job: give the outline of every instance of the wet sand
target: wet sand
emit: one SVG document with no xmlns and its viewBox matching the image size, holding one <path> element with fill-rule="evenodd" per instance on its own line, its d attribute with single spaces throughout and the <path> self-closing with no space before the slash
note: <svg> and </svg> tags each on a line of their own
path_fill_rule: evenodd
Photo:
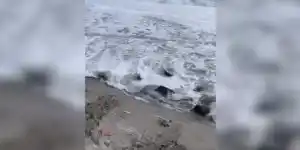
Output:
<svg viewBox="0 0 300 150">
<path fill-rule="evenodd" d="M 215 127 L 208 121 L 191 113 L 182 113 L 171 110 L 155 104 L 146 103 L 142 101 L 134 99 L 134 97 L 126 95 L 123 91 L 106 85 L 106 84 L 94 78 L 88 77 L 86 79 L 86 102 L 89 108 L 86 108 L 87 131 L 91 131 L 86 136 L 86 150 L 115 150 L 128 149 L 151 150 L 185 150 L 217 150 L 217 145 L 215 133 Z M 92 105 L 96 102 L 95 106 Z M 95 113 L 92 115 L 88 114 Z"/>
</svg>

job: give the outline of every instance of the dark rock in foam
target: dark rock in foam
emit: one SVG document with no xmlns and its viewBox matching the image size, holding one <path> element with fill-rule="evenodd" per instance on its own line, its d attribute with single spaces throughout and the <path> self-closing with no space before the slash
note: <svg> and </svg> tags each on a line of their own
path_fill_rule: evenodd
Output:
<svg viewBox="0 0 300 150">
<path fill-rule="evenodd" d="M 94 72 L 95 77 L 100 80 L 106 81 L 109 80 L 110 76 L 111 78 L 111 73 L 108 71 L 102 71 L 104 72 L 96 71 L 98 72 Z"/>
<path fill-rule="evenodd" d="M 192 110 L 193 112 L 203 117 L 207 116 L 210 112 L 210 110 L 209 106 L 203 105 L 199 105 L 199 104 L 195 106 Z"/>
<path fill-rule="evenodd" d="M 216 97 L 212 95 L 208 95 L 204 94 L 199 100 L 199 104 L 198 104 L 191 110 L 195 113 L 201 116 L 205 117 L 209 115 L 212 110 L 212 106 L 216 101 Z M 214 122 L 213 118 L 209 118 L 210 120 Z M 209 117 L 211 117 L 210 115 Z"/>
<path fill-rule="evenodd" d="M 161 75 L 167 77 L 172 77 L 174 74 L 174 70 L 170 68 L 168 69 L 166 69 L 162 68 L 160 72 Z"/>
<path fill-rule="evenodd" d="M 209 81 L 200 81 L 200 83 L 197 83 L 194 88 L 193 91 L 197 92 L 210 91 L 213 86 L 210 82 L 209 84 Z"/>
<path fill-rule="evenodd" d="M 213 103 L 216 102 L 216 96 L 208 95 L 205 94 L 203 95 L 199 98 L 199 102 L 203 105 L 209 106 Z"/>
<path fill-rule="evenodd" d="M 192 90 L 196 92 L 201 92 L 205 90 L 205 87 L 198 85 Z"/>
<path fill-rule="evenodd" d="M 163 97 L 167 97 L 169 93 L 175 93 L 173 90 L 168 88 L 164 86 L 159 86 L 154 90 L 157 92 L 163 96 Z"/>
<path fill-rule="evenodd" d="M 140 81 L 143 79 L 139 73 L 136 73 L 132 75 L 133 79 L 133 80 Z"/>
</svg>

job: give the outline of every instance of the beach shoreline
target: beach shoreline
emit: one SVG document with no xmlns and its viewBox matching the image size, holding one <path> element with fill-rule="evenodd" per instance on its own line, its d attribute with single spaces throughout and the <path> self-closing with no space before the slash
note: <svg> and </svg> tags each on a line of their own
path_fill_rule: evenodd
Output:
<svg viewBox="0 0 300 150">
<path fill-rule="evenodd" d="M 98 120 L 98 124 L 93 122 L 89 124 L 91 133 L 90 136 L 86 136 L 86 149 L 89 150 L 113 150 L 125 148 L 133 148 L 132 140 L 136 138 L 139 141 L 143 141 L 142 138 L 149 137 L 147 140 L 152 139 L 152 147 L 146 144 L 142 145 L 139 149 L 147 149 L 152 150 L 159 149 L 159 146 L 166 145 L 167 141 L 175 141 L 177 146 L 170 146 L 165 148 L 166 150 L 177 149 L 181 146 L 181 149 L 196 150 L 202 149 L 205 150 L 212 150 L 216 149 L 216 145 L 215 126 L 205 119 L 192 113 L 183 113 L 150 103 L 146 103 L 140 100 L 136 100 L 134 97 L 124 93 L 124 91 L 111 87 L 96 78 L 90 77 L 86 77 L 86 104 L 92 106 L 94 102 L 105 100 L 105 103 L 101 102 L 97 106 L 105 104 L 107 110 L 100 111 L 102 115 Z M 95 107 L 86 108 L 86 113 L 95 113 L 99 112 L 99 108 Z M 86 114 L 90 118 L 86 118 L 87 121 L 92 118 Z M 97 114 L 93 114 L 92 116 L 97 116 Z M 105 136 L 103 131 L 107 132 Z M 94 111 L 91 109 L 98 109 Z M 160 138 L 157 138 L 159 134 Z M 112 105 L 109 103 L 113 102 Z"/>
</svg>

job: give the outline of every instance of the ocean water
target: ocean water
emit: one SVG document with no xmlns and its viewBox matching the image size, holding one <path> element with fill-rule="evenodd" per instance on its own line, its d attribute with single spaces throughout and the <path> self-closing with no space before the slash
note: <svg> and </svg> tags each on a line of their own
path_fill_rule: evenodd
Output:
<svg viewBox="0 0 300 150">
<path fill-rule="evenodd" d="M 86 44 L 86 76 L 94 76 L 96 72 L 109 72 L 108 84 L 131 93 L 135 93 L 146 100 L 145 92 L 140 92 L 145 90 L 149 92 L 159 86 L 164 86 L 174 91 L 174 93 L 167 96 L 163 101 L 171 108 L 177 108 L 183 110 L 191 109 L 198 102 L 200 97 L 204 94 L 214 95 L 215 91 L 216 75 L 216 21 L 215 12 L 216 10 L 214 1 L 208 0 L 201 0 L 197 1 L 187 0 L 178 1 L 170 0 L 155 1 L 145 0 L 103 0 L 99 1 L 95 0 L 86 0 L 85 32 Z M 195 86 L 202 86 L 204 90 L 201 92 L 194 92 Z M 193 99 L 187 103 L 182 103 L 181 99 L 186 99 L 185 96 Z M 164 75 L 164 70 L 173 75 L 171 77 Z M 132 77 L 137 74 L 141 76 L 141 80 Z"/>
</svg>

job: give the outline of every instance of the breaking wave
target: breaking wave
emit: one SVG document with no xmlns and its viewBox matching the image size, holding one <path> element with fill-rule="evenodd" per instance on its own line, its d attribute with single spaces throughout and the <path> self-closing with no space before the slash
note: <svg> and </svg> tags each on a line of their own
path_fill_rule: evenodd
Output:
<svg viewBox="0 0 300 150">
<path fill-rule="evenodd" d="M 108 84 L 143 98 L 145 100 L 157 100 L 173 108 L 184 110 L 189 110 L 197 103 L 203 94 L 207 94 L 214 95 L 215 91 L 214 89 L 216 72 L 216 66 L 215 62 L 216 54 L 215 7 L 210 7 L 187 5 L 168 5 L 157 3 L 126 1 L 126 3 L 105 0 L 100 2 L 92 1 L 87 1 L 87 12 L 85 20 L 86 48 L 86 70 L 87 76 L 100 76 L 104 77 Z"/>
</svg>

